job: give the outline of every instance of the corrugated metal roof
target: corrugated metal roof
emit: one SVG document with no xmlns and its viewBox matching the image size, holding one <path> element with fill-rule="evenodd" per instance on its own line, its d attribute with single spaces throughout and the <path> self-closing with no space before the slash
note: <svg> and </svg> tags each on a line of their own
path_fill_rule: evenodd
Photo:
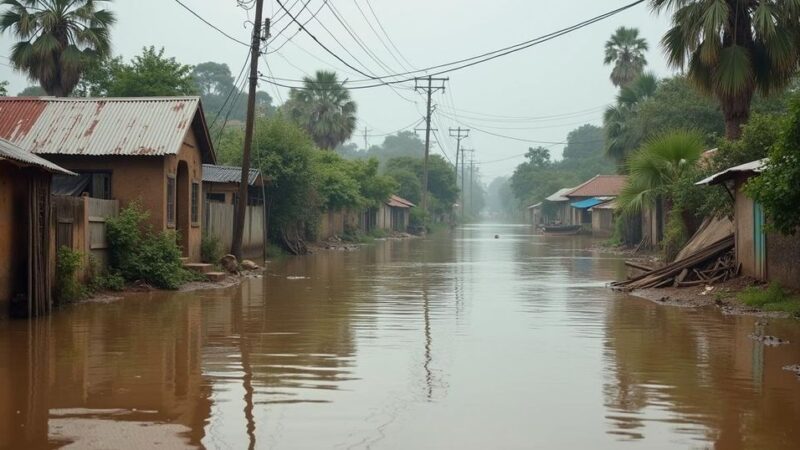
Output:
<svg viewBox="0 0 800 450">
<path fill-rule="evenodd" d="M 570 200 L 565 196 L 576 188 L 562 188 L 555 193 L 551 195 L 544 200 L 554 202 L 562 202 Z"/>
<path fill-rule="evenodd" d="M 587 209 L 597 205 L 601 204 L 606 201 L 600 198 L 593 198 L 587 199 L 572 203 L 571 202 L 571 206 L 578 209 Z"/>
<path fill-rule="evenodd" d="M 188 130 L 193 126 L 202 127 L 201 144 L 205 161 L 214 161 L 213 150 L 208 138 L 199 97 L 106 98 L 54 98 L 50 97 L 28 98 L 0 98 L 0 136 L 36 154 L 83 155 L 172 155 L 177 154 Z"/>
<path fill-rule="evenodd" d="M 612 200 L 593 207 L 592 209 L 612 210 L 616 210 L 618 208 L 618 204 L 616 200 Z"/>
<path fill-rule="evenodd" d="M 570 192 L 566 197 L 587 197 L 610 196 L 617 196 L 621 191 L 627 179 L 626 175 L 596 175 L 596 176 L 580 185 Z"/>
<path fill-rule="evenodd" d="M 410 208 L 416 206 L 411 202 L 396 195 L 392 195 L 386 203 L 389 206 L 393 207 L 406 208 Z"/>
<path fill-rule="evenodd" d="M 203 164 L 202 182 L 223 183 L 239 183 L 241 180 L 241 167 L 231 166 L 226 166 L 207 164 Z M 248 184 L 252 186 L 255 186 L 261 174 L 259 169 L 251 168 L 249 171 Z"/>
<path fill-rule="evenodd" d="M 761 172 L 766 164 L 767 160 L 765 157 L 764 159 L 753 161 L 747 163 L 732 167 L 708 177 L 696 183 L 696 185 L 717 184 L 732 178 L 737 175 L 750 172 L 755 174 Z"/>
<path fill-rule="evenodd" d="M 527 209 L 533 209 L 541 207 L 543 202 L 538 202 L 540 203 L 533 204 L 527 207 Z"/>
<path fill-rule="evenodd" d="M 0 139 L 0 160 L 7 159 L 19 164 L 34 166 L 47 171 L 55 173 L 59 173 L 69 175 L 76 175 L 76 174 L 40 157 L 35 155 L 4 139 Z"/>
</svg>

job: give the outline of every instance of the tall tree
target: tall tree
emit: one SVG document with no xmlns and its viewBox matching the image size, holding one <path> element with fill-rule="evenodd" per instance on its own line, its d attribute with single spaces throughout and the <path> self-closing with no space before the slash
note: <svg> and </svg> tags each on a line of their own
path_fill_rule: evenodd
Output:
<svg viewBox="0 0 800 450">
<path fill-rule="evenodd" d="M 726 125 L 726 136 L 731 139 L 739 139 L 741 127 L 749 119 L 751 102 L 756 91 L 768 95 L 786 87 L 797 70 L 800 35 L 800 0 L 772 0 L 750 1 L 728 0 L 651 0 L 652 7 L 656 12 L 673 11 L 672 25 L 661 41 L 670 64 L 681 69 L 688 66 L 688 77 L 704 91 L 717 97 L 720 102 Z"/>
<path fill-rule="evenodd" d="M 605 45 L 605 56 L 604 63 L 607 65 L 614 64 L 610 77 L 612 83 L 616 86 L 621 87 L 625 86 L 641 75 L 647 63 L 645 53 L 648 49 L 647 41 L 643 38 L 639 37 L 639 30 L 635 28 L 619 27 Z"/>
<path fill-rule="evenodd" d="M 0 81 L 0 96 L 6 96 L 7 94 L 7 87 L 9 83 L 6 81 Z"/>
<path fill-rule="evenodd" d="M 604 127 L 606 131 L 605 147 L 607 155 L 617 161 L 621 169 L 629 153 L 638 147 L 642 137 L 640 132 L 642 128 L 637 126 L 636 120 L 638 116 L 638 112 L 643 102 L 655 94 L 657 87 L 657 80 L 653 74 L 642 74 L 632 82 L 624 86 L 618 94 L 616 104 L 607 108 L 604 114 Z"/>
<path fill-rule="evenodd" d="M 290 97 L 285 106 L 289 117 L 306 130 L 318 146 L 324 149 L 331 150 L 351 137 L 355 129 L 356 123 L 356 104 L 351 99 L 349 90 L 339 81 L 337 76 L 334 72 L 324 71 L 317 71 L 314 78 L 305 77 L 303 81 L 303 88 L 290 90 Z"/>
<path fill-rule="evenodd" d="M 155 47 L 143 48 L 142 54 L 134 57 L 129 64 L 122 64 L 112 70 L 113 81 L 108 90 L 108 95 L 116 97 L 169 96 L 191 95 L 196 93 L 196 86 L 191 76 L 192 67 L 177 62 L 174 57 L 165 57 L 163 48 L 157 51 Z"/>
<path fill-rule="evenodd" d="M 93 60 L 102 58 L 110 54 L 110 28 L 116 21 L 115 14 L 105 9 L 97 9 L 100 4 L 111 0 L 1 0 L 0 4 L 10 7 L 0 15 L 0 31 L 12 30 L 12 34 L 19 40 L 12 48 L 10 59 L 14 68 L 25 73 L 32 80 L 37 80 L 49 95 L 64 97 L 69 95 L 75 87 L 87 65 Z"/>
</svg>

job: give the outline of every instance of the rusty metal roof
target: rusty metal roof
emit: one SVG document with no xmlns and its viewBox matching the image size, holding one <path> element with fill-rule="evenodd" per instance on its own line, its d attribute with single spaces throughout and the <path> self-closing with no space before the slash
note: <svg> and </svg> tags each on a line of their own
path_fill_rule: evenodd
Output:
<svg viewBox="0 0 800 450">
<path fill-rule="evenodd" d="M 627 179 L 626 175 L 598 175 L 580 185 L 565 196 L 571 198 L 578 197 L 591 197 L 608 196 L 615 197 L 620 193 Z"/>
<path fill-rule="evenodd" d="M 416 207 L 413 203 L 401 197 L 395 195 L 391 195 L 389 199 L 386 202 L 387 205 L 391 207 L 407 208 Z"/>
<path fill-rule="evenodd" d="M 177 154 L 189 129 L 193 128 L 197 134 L 205 162 L 215 161 L 199 97 L 105 98 L 58 98 L 48 97 L 28 98 L 12 97 L 0 99 L 0 136 L 36 154 L 83 155 L 122 155 L 131 156 L 154 155 L 160 156 Z"/>
<path fill-rule="evenodd" d="M 77 175 L 53 163 L 31 153 L 4 139 L 0 139 L 0 160 L 12 160 L 16 165 L 33 166 L 54 173 L 58 173 L 68 175 Z"/>
<path fill-rule="evenodd" d="M 239 183 L 241 180 L 241 167 L 216 165 L 208 164 L 203 164 L 202 182 L 221 183 Z M 252 186 L 264 184 L 263 183 L 259 183 L 261 174 L 259 169 L 253 168 L 249 170 L 248 184 Z"/>
</svg>

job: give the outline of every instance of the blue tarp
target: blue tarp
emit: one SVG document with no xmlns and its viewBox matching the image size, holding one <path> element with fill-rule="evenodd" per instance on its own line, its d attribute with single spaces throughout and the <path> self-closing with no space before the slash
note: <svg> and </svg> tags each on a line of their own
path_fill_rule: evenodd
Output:
<svg viewBox="0 0 800 450">
<path fill-rule="evenodd" d="M 579 209 L 587 209 L 605 202 L 606 201 L 596 198 L 591 198 L 585 200 L 579 201 L 571 204 L 572 207 Z"/>
</svg>

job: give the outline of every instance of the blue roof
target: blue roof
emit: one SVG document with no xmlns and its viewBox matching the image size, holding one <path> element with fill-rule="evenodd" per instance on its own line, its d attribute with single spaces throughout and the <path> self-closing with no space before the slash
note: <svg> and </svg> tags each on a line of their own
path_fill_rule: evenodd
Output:
<svg viewBox="0 0 800 450">
<path fill-rule="evenodd" d="M 607 200 L 603 200 L 595 197 L 588 199 L 572 203 L 571 204 L 572 207 L 580 209 L 587 209 L 605 202 Z"/>
</svg>

